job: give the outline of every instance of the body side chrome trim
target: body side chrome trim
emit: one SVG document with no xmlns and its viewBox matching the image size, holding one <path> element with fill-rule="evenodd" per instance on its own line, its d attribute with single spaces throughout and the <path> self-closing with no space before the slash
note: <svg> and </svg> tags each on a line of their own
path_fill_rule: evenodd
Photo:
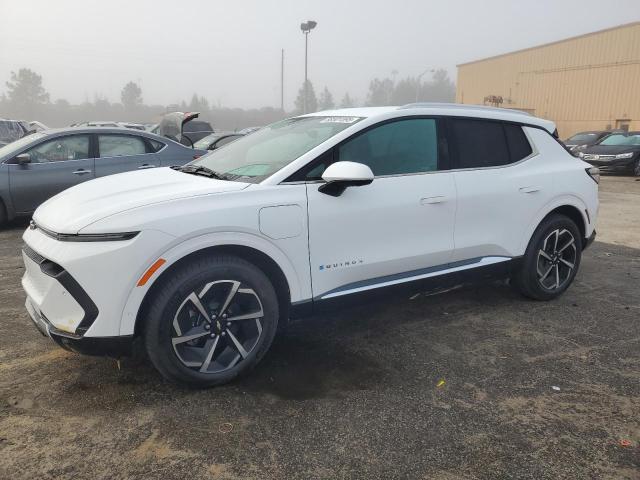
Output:
<svg viewBox="0 0 640 480">
<path fill-rule="evenodd" d="M 352 283 L 328 292 L 320 296 L 317 300 L 324 300 L 337 297 L 370 290 L 438 276 L 446 274 L 495 264 L 512 260 L 512 257 L 490 256 L 452 263 L 441 266 L 428 268 L 380 278 L 369 281 Z"/>
</svg>

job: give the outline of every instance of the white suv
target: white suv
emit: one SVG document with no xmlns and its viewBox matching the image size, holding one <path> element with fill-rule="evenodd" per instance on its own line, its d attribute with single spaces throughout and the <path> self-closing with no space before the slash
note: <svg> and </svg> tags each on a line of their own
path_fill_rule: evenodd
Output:
<svg viewBox="0 0 640 480">
<path fill-rule="evenodd" d="M 154 169 L 105 177 L 70 188 L 40 206 L 24 236 L 26 308 L 39 329 L 63 347 L 85 353 L 120 355 L 139 337 L 155 367 L 168 379 L 203 386 L 225 383 L 252 368 L 267 352 L 280 322 L 317 311 L 323 306 L 404 287 L 422 291 L 489 275 L 508 278 L 527 297 L 552 300 L 569 287 L 579 267 L 582 251 L 593 239 L 598 205 L 598 170 L 569 154 L 554 137 L 555 124 L 517 111 L 448 104 L 417 104 L 400 107 L 350 109 L 323 112 L 283 120 L 216 150 L 183 167 Z"/>
</svg>

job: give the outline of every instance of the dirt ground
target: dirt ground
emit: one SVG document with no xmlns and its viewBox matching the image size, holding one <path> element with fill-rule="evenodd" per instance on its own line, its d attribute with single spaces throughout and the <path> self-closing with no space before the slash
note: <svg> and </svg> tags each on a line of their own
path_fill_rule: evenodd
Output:
<svg viewBox="0 0 640 480">
<path fill-rule="evenodd" d="M 60 349 L 37 333 L 24 311 L 21 287 L 20 237 L 24 222 L 0 232 L 0 479 L 76 479 L 183 478 L 226 479 L 414 478 L 447 480 L 463 478 L 576 479 L 640 479 L 640 183 L 629 177 L 603 178 L 598 241 L 586 251 L 580 273 L 571 289 L 557 301 L 542 303 L 525 300 L 505 285 L 489 285 L 355 309 L 294 325 L 250 377 L 228 386 L 205 391 L 190 390 L 165 383 L 153 369 L 141 361 L 122 361 L 78 356 Z"/>
</svg>

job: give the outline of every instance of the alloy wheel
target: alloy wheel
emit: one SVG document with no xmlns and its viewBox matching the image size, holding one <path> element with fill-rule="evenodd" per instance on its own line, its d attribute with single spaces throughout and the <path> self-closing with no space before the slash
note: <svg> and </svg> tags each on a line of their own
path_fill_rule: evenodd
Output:
<svg viewBox="0 0 640 480">
<path fill-rule="evenodd" d="M 555 229 L 544 240 L 541 248 L 539 249 L 537 259 L 537 278 L 542 288 L 548 291 L 555 291 L 561 289 L 570 279 L 576 266 L 577 256 L 578 253 L 575 238 L 569 230 L 565 229 Z"/>
<path fill-rule="evenodd" d="M 262 323 L 264 312 L 260 298 L 253 289 L 235 280 L 220 280 L 204 284 L 198 291 L 190 292 L 180 305 L 174 317 L 172 328 L 172 346 L 177 357 L 186 367 L 205 374 L 220 373 L 233 368 L 249 356 L 258 344 L 263 332 Z"/>
</svg>

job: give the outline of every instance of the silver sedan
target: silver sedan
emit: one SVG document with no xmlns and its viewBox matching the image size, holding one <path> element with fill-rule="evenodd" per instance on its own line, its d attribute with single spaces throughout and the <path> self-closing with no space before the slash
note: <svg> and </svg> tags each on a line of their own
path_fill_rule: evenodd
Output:
<svg viewBox="0 0 640 480">
<path fill-rule="evenodd" d="M 76 184 L 99 177 L 127 171 L 157 167 L 186 164 L 207 152 L 186 147 L 170 139 L 139 130 L 116 128 L 74 128 L 47 130 L 29 135 L 0 148 L 0 225 L 18 216 L 29 215 L 42 203 L 52 196 Z"/>
</svg>

